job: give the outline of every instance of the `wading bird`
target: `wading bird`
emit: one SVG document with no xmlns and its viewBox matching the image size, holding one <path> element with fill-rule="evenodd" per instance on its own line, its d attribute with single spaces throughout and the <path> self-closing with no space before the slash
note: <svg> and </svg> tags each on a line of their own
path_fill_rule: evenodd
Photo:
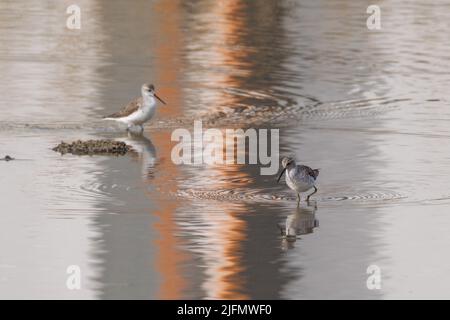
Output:
<svg viewBox="0 0 450 320">
<path fill-rule="evenodd" d="M 282 165 L 283 169 L 278 178 L 277 182 L 279 182 L 284 172 L 286 172 L 286 184 L 293 190 L 297 193 L 297 205 L 299 205 L 301 199 L 300 192 L 305 192 L 314 187 L 314 192 L 313 192 L 307 196 L 306 201 L 309 201 L 310 196 L 316 193 L 318 189 L 316 188 L 315 183 L 317 178 L 319 174 L 319 169 L 311 169 L 310 167 L 302 165 L 296 165 L 295 160 L 290 157 L 284 157 L 282 160 Z"/>
<path fill-rule="evenodd" d="M 155 113 L 157 104 L 156 99 L 160 101 L 164 104 L 166 104 L 161 98 L 156 95 L 154 86 L 151 84 L 143 84 L 141 88 L 141 92 L 142 96 L 134 99 L 127 104 L 123 109 L 115 113 L 110 115 L 103 118 L 105 120 L 112 120 L 121 122 L 127 124 L 127 130 L 129 130 L 134 126 L 138 126 L 141 132 L 143 129 L 142 125 L 153 117 Z"/>
</svg>

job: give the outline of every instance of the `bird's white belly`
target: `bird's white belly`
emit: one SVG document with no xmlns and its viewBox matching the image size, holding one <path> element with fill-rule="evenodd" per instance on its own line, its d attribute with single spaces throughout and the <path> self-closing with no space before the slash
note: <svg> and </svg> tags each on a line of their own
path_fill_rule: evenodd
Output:
<svg viewBox="0 0 450 320">
<path fill-rule="evenodd" d="M 286 183 L 289 187 L 297 192 L 305 192 L 312 188 L 313 187 L 315 182 L 313 178 L 312 177 L 308 177 L 303 179 L 295 179 L 298 177 L 294 176 L 290 176 L 293 175 L 288 173 L 287 175 L 286 173 Z"/>
<path fill-rule="evenodd" d="M 127 123 L 130 123 L 136 125 L 141 125 L 147 121 L 151 119 L 154 113 L 154 109 L 148 108 L 141 108 L 126 117 L 120 118 L 120 121 Z"/>
</svg>

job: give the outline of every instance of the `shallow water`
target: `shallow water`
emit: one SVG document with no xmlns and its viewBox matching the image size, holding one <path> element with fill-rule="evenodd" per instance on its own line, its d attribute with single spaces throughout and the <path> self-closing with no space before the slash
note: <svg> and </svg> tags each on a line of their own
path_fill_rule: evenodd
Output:
<svg viewBox="0 0 450 320">
<path fill-rule="evenodd" d="M 449 50 L 450 6 L 441 0 L 432 6 L 411 1 L 382 2 L 382 30 L 370 31 L 365 27 L 367 4 L 343 1 L 265 1 L 262 7 L 258 1 L 197 1 L 190 3 L 163 0 L 158 2 L 78 1 L 82 11 L 82 30 L 65 29 L 65 3 L 41 2 L 23 4 L 0 2 L 0 157 L 9 154 L 18 160 L 0 162 L 0 298 L 128 298 L 149 299 L 204 298 L 296 299 L 311 298 L 449 298 L 450 192 L 448 174 L 450 167 Z M 203 119 L 205 126 L 221 128 L 280 128 L 280 155 L 290 154 L 308 165 L 321 168 L 315 200 L 296 209 L 295 196 L 284 184 L 276 184 L 276 176 L 261 176 L 259 165 L 174 165 L 171 160 L 171 132 L 178 127 L 192 128 L 194 119 Z M 141 83 L 151 81 L 168 105 L 158 109 L 157 118 L 146 126 L 144 137 L 127 136 L 119 126 L 98 121 L 138 94 Z M 130 143 L 136 151 L 122 157 L 59 155 L 51 150 L 60 140 L 112 138 Z M 81 267 L 81 290 L 68 290 L 66 268 L 72 264 Z M 369 290 L 366 285 L 368 266 L 377 265 L 381 271 L 381 290 Z"/>
</svg>

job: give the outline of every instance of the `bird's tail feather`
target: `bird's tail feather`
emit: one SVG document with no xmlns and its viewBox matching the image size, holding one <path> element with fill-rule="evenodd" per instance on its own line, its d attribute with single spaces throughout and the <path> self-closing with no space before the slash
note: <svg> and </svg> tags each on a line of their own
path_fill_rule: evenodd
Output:
<svg viewBox="0 0 450 320">
<path fill-rule="evenodd" d="M 320 168 L 316 169 L 313 169 L 313 170 L 315 177 L 316 179 L 319 174 Z"/>
</svg>

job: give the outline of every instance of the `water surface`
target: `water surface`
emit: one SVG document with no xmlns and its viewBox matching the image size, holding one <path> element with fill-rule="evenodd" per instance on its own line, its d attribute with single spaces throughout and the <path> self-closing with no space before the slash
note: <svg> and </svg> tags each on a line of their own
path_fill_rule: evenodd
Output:
<svg viewBox="0 0 450 320">
<path fill-rule="evenodd" d="M 450 166 L 449 51 L 450 6 L 444 1 L 420 4 L 415 1 L 382 1 L 382 30 L 370 31 L 365 27 L 367 3 L 340 1 L 229 1 L 156 1 L 78 1 L 82 11 L 82 30 L 67 30 L 65 24 L 67 2 L 1 2 L 0 7 L 0 157 L 9 154 L 19 160 L 0 163 L 0 298 L 126 299 L 207 299 L 404 298 L 449 298 L 450 188 L 448 177 Z M 203 119 L 206 126 L 221 128 L 280 128 L 280 155 L 293 155 L 301 162 L 321 169 L 314 201 L 296 208 L 295 197 L 284 184 L 276 184 L 276 176 L 261 176 L 259 165 L 174 165 L 170 156 L 174 143 L 169 140 L 173 129 L 180 127 L 192 128 L 194 119 Z M 129 136 L 114 126 L 97 120 L 112 112 L 138 94 L 142 82 L 152 82 L 168 105 L 158 109 L 157 118 L 146 126 L 144 137 Z M 50 149 L 61 140 L 110 138 L 128 142 L 136 150 L 125 157 L 59 155 Z M 82 275 L 81 290 L 68 290 L 66 268 L 78 264 Z M 368 290 L 366 269 L 373 264 L 381 269 L 382 289 Z"/>
</svg>

